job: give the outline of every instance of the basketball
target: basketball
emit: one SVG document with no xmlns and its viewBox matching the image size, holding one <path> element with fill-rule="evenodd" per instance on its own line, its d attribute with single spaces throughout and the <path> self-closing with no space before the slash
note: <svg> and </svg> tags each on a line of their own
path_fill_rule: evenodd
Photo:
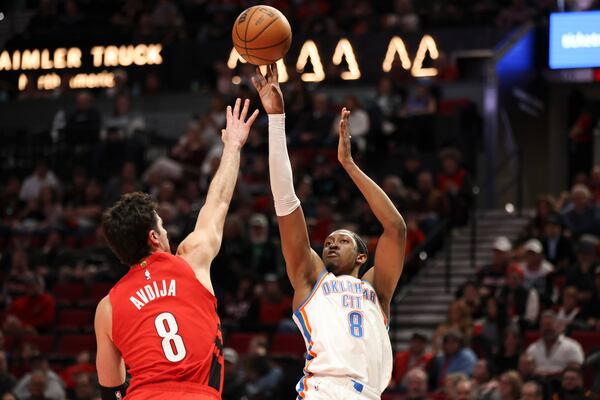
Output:
<svg viewBox="0 0 600 400">
<path fill-rule="evenodd" d="M 235 21 L 232 31 L 232 36 L 233 44 L 238 53 L 248 62 L 255 65 L 266 65 L 274 63 L 283 57 L 289 49 L 292 38 L 292 34 L 290 24 L 284 15 L 278 10 L 272 7 L 263 5 L 258 5 L 249 8 L 242 12 Z"/>
</svg>

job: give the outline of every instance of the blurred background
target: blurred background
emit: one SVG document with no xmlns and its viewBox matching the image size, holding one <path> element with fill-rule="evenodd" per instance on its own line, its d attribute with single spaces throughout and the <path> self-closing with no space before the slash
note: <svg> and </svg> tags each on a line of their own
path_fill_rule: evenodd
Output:
<svg viewBox="0 0 600 400">
<path fill-rule="evenodd" d="M 384 399 L 514 400 L 593 398 L 600 394 L 600 150 L 600 29 L 600 2 L 596 0 L 264 0 L 289 18 L 294 36 L 291 49 L 279 66 L 286 105 L 288 144 L 297 188 L 317 253 L 329 231 L 344 226 L 358 231 L 373 251 L 381 227 L 336 160 L 338 114 L 342 106 L 350 108 L 354 158 L 388 193 L 408 223 L 407 260 L 392 308 L 390 335 L 396 353 L 393 379 Z M 226 105 L 241 97 L 260 107 L 250 81 L 255 68 L 243 62 L 232 48 L 230 29 L 239 12 L 257 2 L 193 0 L 4 0 L 0 6 L 0 399 L 97 399 L 93 327 L 94 306 L 127 270 L 110 252 L 99 228 L 100 213 L 127 192 L 142 190 L 154 195 L 174 249 L 192 228 L 221 154 L 220 129 L 224 126 Z M 295 398 L 294 386 L 302 374 L 305 345 L 291 319 L 291 289 L 285 273 L 268 179 L 266 115 L 261 114 L 244 149 L 238 185 L 226 223 L 222 250 L 211 267 L 225 339 L 225 400 Z M 543 343 L 556 346 L 546 354 Z"/>
</svg>

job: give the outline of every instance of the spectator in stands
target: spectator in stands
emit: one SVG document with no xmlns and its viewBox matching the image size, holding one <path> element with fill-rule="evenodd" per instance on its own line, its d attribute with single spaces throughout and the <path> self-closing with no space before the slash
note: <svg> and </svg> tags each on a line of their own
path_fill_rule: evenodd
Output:
<svg viewBox="0 0 600 400">
<path fill-rule="evenodd" d="M 396 175 L 387 175 L 383 180 L 381 186 L 384 191 L 393 202 L 397 209 L 402 210 L 406 210 L 408 207 L 408 194 L 406 189 L 400 177 Z M 407 255 L 411 252 L 407 251 Z"/>
<path fill-rule="evenodd" d="M 463 380 L 457 383 L 455 391 L 456 395 L 455 400 L 475 400 L 475 396 L 474 385 L 471 381 L 467 379 L 468 380 Z"/>
<path fill-rule="evenodd" d="M 224 348 L 223 352 L 224 364 L 224 383 L 222 397 L 223 400 L 242 400 L 245 395 L 245 385 L 243 372 L 239 364 L 239 357 L 237 352 L 231 348 Z"/>
<path fill-rule="evenodd" d="M 135 134 L 145 130 L 146 124 L 144 117 L 142 115 L 134 113 L 131 108 L 131 99 L 126 93 L 119 93 L 114 100 L 114 108 L 112 114 L 104 117 L 104 126 L 99 137 L 103 140 L 107 140 L 107 128 L 110 127 L 116 128 L 116 132 L 118 135 L 118 141 L 125 141 L 133 138 Z"/>
<path fill-rule="evenodd" d="M 493 252 L 492 263 L 484 266 L 477 271 L 477 282 L 480 286 L 481 294 L 485 296 L 489 295 L 493 296 L 499 293 L 500 289 L 506 284 L 507 268 L 509 262 L 511 258 L 512 245 L 509 239 L 504 236 L 498 236 L 493 243 Z"/>
<path fill-rule="evenodd" d="M 427 394 L 428 388 L 427 384 L 428 380 L 428 376 L 426 372 L 422 369 L 418 368 L 414 368 L 409 371 L 406 375 L 406 400 L 425 400 L 428 398 Z"/>
<path fill-rule="evenodd" d="M 590 180 L 588 186 L 591 192 L 594 204 L 598 204 L 600 201 L 600 165 L 595 165 L 592 169 L 590 173 Z"/>
<path fill-rule="evenodd" d="M 554 266 L 544 259 L 542 243 L 536 239 L 530 239 L 522 246 L 525 252 L 524 259 L 524 280 L 523 284 L 526 289 L 536 289 L 537 291 L 542 297 L 546 295 L 546 276 L 554 270 Z"/>
<path fill-rule="evenodd" d="M 515 325 L 510 325 L 503 331 L 503 338 L 501 346 L 495 358 L 495 365 L 499 374 L 510 370 L 516 370 L 519 362 L 519 357 L 522 351 L 522 344 L 520 332 Z"/>
<path fill-rule="evenodd" d="M 548 376 L 555 376 L 561 373 L 563 369 L 571 363 L 582 364 L 584 360 L 584 355 L 580 344 L 574 340 L 560 334 L 557 328 L 557 322 L 556 315 L 553 311 L 547 310 L 542 314 L 540 322 L 540 339 L 530 345 L 527 350 L 527 354 L 531 356 L 535 361 L 536 367 L 535 373 L 539 375 Z"/>
<path fill-rule="evenodd" d="M 407 387 L 408 372 L 416 368 L 420 369 L 424 369 L 427 367 L 433 356 L 430 352 L 426 351 L 426 347 L 429 339 L 423 333 L 415 332 L 410 339 L 409 346 L 407 350 L 396 353 L 394 361 L 394 369 L 393 380 L 395 383 L 401 390 Z"/>
<path fill-rule="evenodd" d="M 474 398 L 477 400 L 499 400 L 500 396 L 498 390 L 498 382 L 493 377 L 495 375 L 488 360 L 481 358 L 476 363 L 473 370 L 472 383 L 474 387 Z"/>
<path fill-rule="evenodd" d="M 78 147 L 85 146 L 92 146 L 98 143 L 101 126 L 101 114 L 95 106 L 93 96 L 88 91 L 83 91 L 76 95 L 76 106 L 74 111 L 67 116 L 64 132 L 65 139 L 68 144 Z M 89 154 L 90 147 L 86 147 L 81 154 L 84 155 Z"/>
<path fill-rule="evenodd" d="M 49 328 L 54 320 L 55 314 L 55 301 L 52 295 L 44 291 L 40 281 L 31 276 L 26 279 L 26 295 L 14 299 L 7 309 L 7 316 L 14 317 L 18 320 L 21 329 L 26 330 L 43 331 Z"/>
<path fill-rule="evenodd" d="M 430 232 L 440 220 L 446 216 L 448 211 L 448 203 L 446 198 L 438 189 L 434 187 L 433 177 L 430 171 L 423 170 L 419 174 L 417 180 L 417 190 L 412 200 L 413 210 L 416 214 L 421 228 L 426 233 Z"/>
<path fill-rule="evenodd" d="M 8 369 L 7 356 L 6 352 L 4 350 L 0 350 L 0 394 L 11 391 L 16 384 L 16 380 L 14 376 L 10 373 Z"/>
<path fill-rule="evenodd" d="M 269 236 L 269 226 L 267 218 L 263 214 L 255 213 L 249 218 L 249 230 L 248 234 L 249 246 L 248 266 L 253 272 L 263 276 L 269 273 L 277 273 L 277 252 L 275 247 Z"/>
<path fill-rule="evenodd" d="M 496 24 L 501 27 L 514 26 L 522 25 L 528 21 L 533 20 L 536 15 L 536 11 L 525 2 L 525 0 L 513 0 L 512 6 L 505 8 L 498 16 L 496 20 Z"/>
<path fill-rule="evenodd" d="M 581 314 L 581 318 L 585 321 L 591 329 L 595 329 L 596 331 L 600 331 L 600 307 L 597 305 L 600 304 L 600 264 L 594 268 L 594 293 L 592 297 L 587 301 L 583 303 Z"/>
<path fill-rule="evenodd" d="M 391 78 L 387 76 L 383 76 L 379 81 L 377 89 L 377 94 L 373 100 L 379 117 L 380 124 L 377 128 L 384 135 L 388 137 L 393 134 L 397 134 L 397 113 L 401 106 L 402 102 L 402 98 L 397 91 Z"/>
<path fill-rule="evenodd" d="M 99 220 L 103 209 L 102 204 L 102 187 L 98 181 L 92 179 L 87 182 L 85 186 L 85 190 L 81 199 L 77 199 L 68 205 L 64 212 L 64 216 L 65 222 L 68 227 L 77 231 L 78 233 L 85 234 L 90 232 L 99 225 Z"/>
<path fill-rule="evenodd" d="M 578 293 L 578 297 L 581 302 L 587 302 L 593 296 L 594 288 L 593 279 L 594 267 L 598 261 L 597 252 L 598 240 L 595 236 L 587 235 L 583 235 L 579 240 L 576 249 L 577 264 L 570 267 L 566 275 L 565 285 L 577 287 Z"/>
<path fill-rule="evenodd" d="M 433 360 L 431 365 L 430 388 L 434 388 L 444 386 L 448 374 L 457 373 L 462 373 L 471 376 L 477 358 L 471 349 L 465 346 L 465 337 L 459 330 L 451 329 L 444 335 L 443 344 L 443 354 L 439 355 Z"/>
<path fill-rule="evenodd" d="M 536 374 L 536 360 L 532 356 L 527 353 L 525 353 L 520 356 L 518 366 L 518 371 L 524 382 L 525 381 L 533 381 L 538 383 L 542 388 L 543 394 L 549 393 L 549 385 L 547 380 L 545 376 L 540 375 Z"/>
<path fill-rule="evenodd" d="M 26 295 L 28 282 L 33 276 L 33 273 L 30 268 L 29 258 L 26 252 L 17 245 L 10 255 L 10 267 L 8 272 L 5 276 L 2 291 L 5 297 L 5 301 L 9 302 L 18 297 Z"/>
<path fill-rule="evenodd" d="M 507 282 L 500 292 L 500 299 L 505 305 L 508 319 L 516 322 L 522 327 L 530 326 L 535 324 L 539 315 L 540 305 L 539 295 L 535 289 L 526 289 L 523 284 L 524 276 L 523 268 L 517 263 L 511 263 L 507 269 Z"/>
<path fill-rule="evenodd" d="M 356 96 L 352 95 L 346 95 L 342 102 L 349 110 L 352 110 L 349 119 L 349 123 L 352 128 L 352 139 L 356 142 L 358 153 L 364 153 L 367 148 L 367 143 L 369 140 L 368 135 L 371 128 L 370 118 L 368 114 L 362 106 Z M 331 136 L 337 144 L 339 133 L 338 135 L 339 128 L 339 121 L 334 120 L 331 129 Z"/>
<path fill-rule="evenodd" d="M 512 370 L 504 373 L 500 375 L 499 382 L 499 391 L 501 400 L 519 400 L 521 396 L 521 392 L 522 380 L 517 372 Z"/>
<path fill-rule="evenodd" d="M 121 195 L 130 192 L 138 190 L 141 188 L 138 178 L 137 166 L 132 162 L 125 162 L 122 167 L 120 175 L 112 177 L 105 186 L 103 197 L 103 204 L 106 206 L 113 204 L 120 199 Z"/>
<path fill-rule="evenodd" d="M 562 220 L 559 214 L 551 214 L 547 217 L 541 241 L 543 246 L 545 258 L 558 269 L 563 269 L 572 263 L 575 259 L 571 240 L 564 235 L 562 229 Z"/>
<path fill-rule="evenodd" d="M 488 358 L 497 354 L 502 341 L 502 335 L 507 325 L 506 314 L 503 303 L 499 302 L 497 298 L 493 297 L 489 297 L 485 300 L 484 307 L 484 316 L 477 324 L 481 331 L 477 337 L 477 343 L 482 345 L 481 349 Z"/>
<path fill-rule="evenodd" d="M 67 390 L 72 390 L 76 387 L 77 383 L 77 377 L 83 374 L 88 375 L 96 371 L 95 365 L 90 362 L 91 360 L 90 351 L 82 351 L 77 355 L 76 359 L 76 363 L 71 365 L 61 372 L 60 376 L 64 383 Z"/>
<path fill-rule="evenodd" d="M 44 161 L 39 161 L 32 174 L 25 178 L 20 190 L 19 199 L 25 202 L 30 202 L 38 199 L 41 191 L 45 187 L 51 187 L 56 190 L 60 190 L 60 184 L 54 172 L 50 170 Z"/>
<path fill-rule="evenodd" d="M 25 375 L 20 379 L 14 389 L 14 393 L 21 399 L 34 399 L 65 400 L 65 395 L 64 384 L 58 375 L 50 369 L 47 358 L 41 356 L 31 359 L 32 372 Z"/>
<path fill-rule="evenodd" d="M 283 376 L 283 372 L 281 368 L 275 364 L 266 356 L 255 355 L 246 360 L 246 364 L 245 375 L 247 383 L 245 389 L 249 399 L 280 398 L 281 384 Z"/>
<path fill-rule="evenodd" d="M 12 392 L 8 391 L 2 394 L 1 400 L 19 400 Z"/>
<path fill-rule="evenodd" d="M 472 332 L 473 326 L 470 307 L 461 300 L 456 300 L 448 306 L 447 321 L 437 326 L 436 330 L 432 339 L 432 352 L 434 356 L 437 355 L 443 343 L 443 339 L 448 332 L 452 330 L 458 330 L 466 341 L 470 339 Z"/>
<path fill-rule="evenodd" d="M 79 373 L 75 378 L 75 385 L 72 398 L 74 400 L 95 400 L 99 397 L 96 389 L 97 384 L 93 384 L 92 375 L 88 373 Z"/>
<path fill-rule="evenodd" d="M 447 375 L 445 382 L 445 387 L 441 388 L 442 390 L 441 395 L 445 394 L 445 398 L 449 400 L 457 400 L 457 388 L 460 383 L 470 381 L 467 375 L 463 373 L 452 373 Z"/>
<path fill-rule="evenodd" d="M 462 295 L 460 298 L 470 309 L 471 314 L 471 318 L 474 320 L 481 318 L 483 314 L 484 310 L 484 305 L 482 301 L 480 292 L 476 282 L 472 281 L 466 281 L 462 288 Z"/>
<path fill-rule="evenodd" d="M 460 164 L 462 156 L 460 152 L 454 148 L 446 148 L 440 152 L 440 158 L 442 165 L 442 170 L 437 176 L 437 186 L 438 190 L 446 195 L 449 203 L 450 219 L 451 223 L 455 226 L 463 226 L 467 222 L 469 215 L 469 209 L 472 197 L 472 186 L 468 172 Z"/>
<path fill-rule="evenodd" d="M 563 220 L 566 227 L 576 239 L 585 234 L 596 234 L 600 233 L 600 224 L 597 216 L 596 207 L 592 202 L 591 194 L 589 190 L 585 185 L 578 184 L 573 186 L 571 193 L 571 200 L 570 204 L 566 206 L 563 212 Z"/>
<path fill-rule="evenodd" d="M 418 189 L 418 182 L 421 172 L 423 172 L 423 167 L 421 157 L 417 151 L 413 148 L 408 150 L 403 156 L 403 164 L 402 171 L 400 176 L 403 183 L 410 192 L 412 194 L 416 193 Z"/>
<path fill-rule="evenodd" d="M 557 329 L 560 334 L 565 333 L 577 328 L 583 327 L 583 321 L 581 318 L 581 311 L 579 304 L 577 288 L 570 286 L 564 288 L 562 293 L 561 300 L 557 308 Z"/>
<path fill-rule="evenodd" d="M 547 218 L 551 215 L 555 214 L 559 211 L 556 203 L 553 197 L 547 194 L 543 194 L 538 196 L 536 203 L 535 215 L 526 227 L 522 236 L 526 239 L 533 238 L 540 238 L 544 232 Z"/>
<path fill-rule="evenodd" d="M 317 92 L 312 95 L 311 109 L 305 113 L 303 117 L 299 119 L 298 123 L 295 129 L 297 132 L 292 139 L 293 145 L 300 145 L 304 147 L 310 147 L 322 142 L 328 137 L 333 121 L 333 117 L 331 113 L 328 95 L 322 92 Z"/>
<path fill-rule="evenodd" d="M 288 319 L 291 312 L 292 301 L 291 298 L 283 293 L 279 282 L 277 276 L 273 274 L 267 274 L 264 278 L 262 292 L 260 295 L 259 302 L 258 321 L 260 325 L 264 326 L 265 328 L 274 329 L 284 320 Z"/>
<path fill-rule="evenodd" d="M 400 115 L 405 118 L 414 116 L 433 115 L 437 110 L 437 104 L 436 100 L 432 94 L 430 88 L 422 84 L 418 84 L 408 98 L 400 112 Z"/>
<path fill-rule="evenodd" d="M 544 400 L 544 395 L 542 386 L 538 382 L 534 381 L 526 381 L 522 387 L 522 395 L 521 400 Z"/>
<path fill-rule="evenodd" d="M 562 371 L 560 388 L 557 392 L 553 394 L 552 398 L 560 400 L 576 400 L 593 399 L 591 393 L 584 388 L 583 377 L 581 369 L 579 366 L 568 366 Z"/>
</svg>

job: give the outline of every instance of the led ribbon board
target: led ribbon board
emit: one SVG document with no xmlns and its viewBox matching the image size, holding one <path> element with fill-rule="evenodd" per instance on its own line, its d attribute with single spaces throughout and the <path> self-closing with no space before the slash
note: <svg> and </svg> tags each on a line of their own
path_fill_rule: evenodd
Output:
<svg viewBox="0 0 600 400">
<path fill-rule="evenodd" d="M 585 12 L 555 13 L 550 15 L 550 22 L 549 65 L 551 69 L 581 68 L 600 67 L 600 11 Z"/>
</svg>

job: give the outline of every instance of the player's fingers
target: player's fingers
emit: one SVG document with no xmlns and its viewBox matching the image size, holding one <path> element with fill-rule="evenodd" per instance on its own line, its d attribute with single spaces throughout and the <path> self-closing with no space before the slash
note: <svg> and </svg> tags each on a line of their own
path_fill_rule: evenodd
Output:
<svg viewBox="0 0 600 400">
<path fill-rule="evenodd" d="M 254 76 L 252 76 L 251 79 L 251 81 L 253 85 L 257 91 L 260 90 L 260 87 L 256 77 Z"/>
<path fill-rule="evenodd" d="M 232 114 L 232 110 L 231 106 L 228 105 L 226 109 L 226 119 L 227 125 L 228 127 L 231 123 L 233 118 Z"/>
<path fill-rule="evenodd" d="M 249 118 L 246 123 L 246 125 L 251 126 L 254 122 L 258 116 L 259 115 L 259 111 L 260 110 L 256 109 Z"/>
<path fill-rule="evenodd" d="M 257 66 L 256 69 L 257 79 L 260 84 L 261 87 L 265 85 L 267 82 L 260 69 L 261 68 Z"/>
<path fill-rule="evenodd" d="M 234 106 L 233 113 L 233 119 L 235 120 L 239 120 L 239 116 L 241 100 L 240 98 L 237 98 Z"/>
<path fill-rule="evenodd" d="M 245 121 L 248 112 L 250 101 L 249 99 L 246 99 L 244 102 L 243 108 L 240 115 L 240 119 L 242 122 Z"/>
<path fill-rule="evenodd" d="M 277 63 L 273 63 L 272 65 L 271 63 L 273 79 L 275 83 L 277 83 L 279 78 L 278 72 Z"/>
</svg>

